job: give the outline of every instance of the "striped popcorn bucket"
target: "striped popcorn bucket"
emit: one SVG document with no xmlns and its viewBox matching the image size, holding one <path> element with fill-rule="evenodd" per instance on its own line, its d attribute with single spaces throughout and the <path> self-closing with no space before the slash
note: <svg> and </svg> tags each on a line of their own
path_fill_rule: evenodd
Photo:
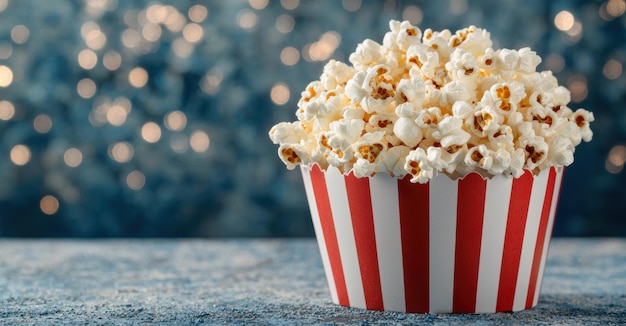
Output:
<svg viewBox="0 0 626 326">
<path fill-rule="evenodd" d="M 335 167 L 323 172 L 317 165 L 301 167 L 313 223 L 332 299 L 338 305 L 369 309 L 423 313 L 487 313 L 524 310 L 535 306 L 538 300 L 563 173 L 563 169 L 549 168 L 535 177 L 528 171 L 518 179 L 496 176 L 485 181 L 477 172 L 455 181 L 444 175 L 438 175 L 426 184 L 411 183 L 408 177 L 397 179 L 384 174 L 363 178 L 356 178 L 351 174 L 344 176 Z"/>
</svg>

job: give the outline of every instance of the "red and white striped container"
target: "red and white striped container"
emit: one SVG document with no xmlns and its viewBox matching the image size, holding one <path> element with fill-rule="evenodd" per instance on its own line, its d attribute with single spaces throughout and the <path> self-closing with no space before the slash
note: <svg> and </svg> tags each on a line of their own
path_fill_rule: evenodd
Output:
<svg viewBox="0 0 626 326">
<path fill-rule="evenodd" d="M 489 313 L 529 309 L 537 304 L 562 180 L 563 169 L 550 168 L 535 176 L 528 172 L 516 179 L 499 176 L 486 180 L 475 172 L 455 182 L 445 175 L 437 175 L 428 184 L 410 183 L 409 178 L 397 179 L 384 174 L 363 178 L 356 178 L 351 174 L 344 176 L 335 167 L 325 171 L 314 165 L 301 168 L 313 222 L 332 299 L 335 303 L 346 306 L 377 310 L 425 313 Z"/>
</svg>

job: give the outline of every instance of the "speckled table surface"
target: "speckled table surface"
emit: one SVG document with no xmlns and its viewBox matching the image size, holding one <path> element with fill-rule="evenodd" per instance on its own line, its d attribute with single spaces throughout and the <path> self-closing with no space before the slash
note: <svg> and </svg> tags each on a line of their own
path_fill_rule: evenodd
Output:
<svg viewBox="0 0 626 326">
<path fill-rule="evenodd" d="M 555 324 L 616 325 L 626 323 L 626 239 L 554 239 L 551 245 L 540 302 L 534 309 L 513 313 L 466 315 L 437 314 L 428 315 L 370 311 L 337 306 L 331 302 L 317 245 L 313 239 L 276 240 L 19 240 L 0 239 L 0 324 L 144 324 L 148 323 L 192 325 L 199 324 L 421 324 L 471 324 L 475 325 L 513 324 L 551 325 Z"/>
</svg>

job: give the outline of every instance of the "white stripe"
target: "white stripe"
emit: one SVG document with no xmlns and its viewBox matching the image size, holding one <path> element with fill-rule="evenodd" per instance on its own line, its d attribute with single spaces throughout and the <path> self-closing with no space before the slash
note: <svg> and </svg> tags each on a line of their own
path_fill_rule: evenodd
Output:
<svg viewBox="0 0 626 326">
<path fill-rule="evenodd" d="M 458 189 L 458 181 L 452 181 L 447 175 L 439 175 L 431 179 L 430 186 L 429 207 L 430 205 L 429 218 L 430 227 L 429 234 L 430 241 L 429 248 L 429 264 L 430 286 L 429 300 L 430 302 L 430 312 L 452 312 L 453 302 L 454 265 L 455 253 L 456 231 L 456 220 Z"/>
<path fill-rule="evenodd" d="M 513 178 L 509 178 L 502 176 L 496 176 L 487 182 L 485 201 L 485 208 L 482 235 L 478 278 L 476 308 L 476 313 L 492 313 L 496 311 L 498 293 L 503 251 L 509 206 L 512 188 Z"/>
<path fill-rule="evenodd" d="M 529 285 L 536 242 L 546 190 L 549 173 L 549 169 L 545 169 L 537 176 L 535 176 L 532 187 L 528 212 L 524 234 L 518 274 L 513 307 L 513 311 L 525 310 L 525 308 Z"/>
<path fill-rule="evenodd" d="M 328 191 L 337 237 L 343 269 L 350 305 L 351 307 L 366 308 L 363 285 L 359 265 L 353 229 L 349 207 L 346 187 L 344 177 L 336 168 L 329 168 L 326 173 L 326 180 Z"/>
<path fill-rule="evenodd" d="M 305 190 L 311 214 L 311 216 L 323 264 L 332 300 L 337 304 L 339 303 L 337 292 L 327 250 L 318 210 L 311 179 L 310 172 L 310 167 L 301 166 L 301 170 L 303 178 Z"/>
<path fill-rule="evenodd" d="M 538 274 L 537 285 L 534 296 L 533 306 L 537 305 L 540 293 L 543 280 L 544 270 L 548 255 L 551 236 L 552 236 L 554 221 L 556 213 L 563 175 L 563 168 L 556 169 L 557 173 L 555 179 L 555 183 L 549 219 L 545 237 L 543 250 L 542 257 Z"/>
<path fill-rule="evenodd" d="M 404 288 L 404 283 L 402 254 L 399 205 L 397 180 L 385 174 L 378 174 L 370 179 L 370 192 L 372 200 L 372 205 L 374 221 L 376 244 L 380 276 L 382 295 L 384 306 L 384 310 L 404 312 L 406 310 Z"/>
</svg>

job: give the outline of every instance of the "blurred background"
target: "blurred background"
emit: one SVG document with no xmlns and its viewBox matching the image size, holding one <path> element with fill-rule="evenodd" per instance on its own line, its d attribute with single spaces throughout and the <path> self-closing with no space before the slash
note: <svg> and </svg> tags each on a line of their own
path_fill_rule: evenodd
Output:
<svg viewBox="0 0 626 326">
<path fill-rule="evenodd" d="M 456 30 L 473 24 L 490 31 L 495 47 L 519 48 L 530 45 L 543 59 L 540 70 L 550 69 L 572 93 L 572 109 L 583 107 L 595 113 L 594 141 L 577 146 L 574 165 L 567 169 L 554 232 L 558 236 L 626 236 L 626 172 L 622 171 L 626 160 L 626 20 L 624 0 L 571 1 L 509 0 L 374 1 L 348 0 L 301 1 L 297 0 L 180 1 L 80 0 L 0 0 L 0 236 L 23 237 L 291 237 L 314 235 L 299 171 L 288 171 L 280 161 L 266 133 L 277 122 L 295 120 L 296 104 L 304 87 L 321 74 L 323 65 L 331 58 L 343 61 L 365 37 L 381 42 L 390 19 L 408 20 L 422 28 Z"/>
</svg>

